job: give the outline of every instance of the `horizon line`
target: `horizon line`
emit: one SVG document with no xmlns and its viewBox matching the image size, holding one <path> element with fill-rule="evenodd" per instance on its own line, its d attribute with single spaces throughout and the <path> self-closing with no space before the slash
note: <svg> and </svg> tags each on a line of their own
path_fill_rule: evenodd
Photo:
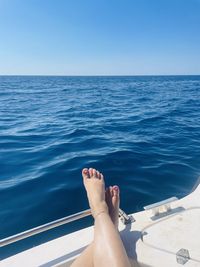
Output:
<svg viewBox="0 0 200 267">
<path fill-rule="evenodd" d="M 62 77 L 124 77 L 149 76 L 200 76 L 200 74 L 93 74 L 89 75 L 81 74 L 61 74 L 0 74 L 0 76 L 37 76 Z"/>
</svg>

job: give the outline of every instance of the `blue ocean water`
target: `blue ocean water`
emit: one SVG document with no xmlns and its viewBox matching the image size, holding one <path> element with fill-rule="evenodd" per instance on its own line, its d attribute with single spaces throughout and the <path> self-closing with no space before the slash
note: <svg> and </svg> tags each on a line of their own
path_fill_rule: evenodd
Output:
<svg viewBox="0 0 200 267">
<path fill-rule="evenodd" d="M 200 173 L 200 76 L 149 76 L 127 77 L 54 77 L 32 76 L 0 76 L 0 214 L 0 239 L 39 225 L 88 208 L 86 196 L 82 183 L 81 172 L 82 167 L 95 167 L 104 173 L 107 185 L 119 185 L 121 192 L 121 208 L 128 212 L 134 212 L 142 210 L 143 206 L 172 196 L 182 197 L 190 192 L 197 180 Z"/>
</svg>

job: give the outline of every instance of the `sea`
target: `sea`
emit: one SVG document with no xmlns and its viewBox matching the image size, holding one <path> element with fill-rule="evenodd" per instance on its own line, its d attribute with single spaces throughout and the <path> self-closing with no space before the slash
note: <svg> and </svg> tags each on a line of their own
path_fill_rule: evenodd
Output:
<svg viewBox="0 0 200 267">
<path fill-rule="evenodd" d="M 141 211 L 145 205 L 157 202 L 173 196 L 180 198 L 188 195 L 199 181 L 200 169 L 200 76 L 70 76 L 0 76 L 0 239 L 13 235 L 26 230 L 81 211 L 89 208 L 85 190 L 82 183 L 81 170 L 85 167 L 94 167 L 104 174 L 106 185 L 119 185 L 121 198 L 120 207 L 127 213 L 131 213 Z M 57 228 L 39 236 L 18 242 L 1 249 L 1 256 L 4 257 L 70 232 L 92 225 L 94 221 L 89 217 L 82 220 Z"/>
</svg>

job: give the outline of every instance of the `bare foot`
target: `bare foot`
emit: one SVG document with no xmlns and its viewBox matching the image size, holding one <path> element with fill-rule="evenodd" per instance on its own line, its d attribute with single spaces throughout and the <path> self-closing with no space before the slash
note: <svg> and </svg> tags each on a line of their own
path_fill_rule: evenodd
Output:
<svg viewBox="0 0 200 267">
<path fill-rule="evenodd" d="M 92 214 L 94 218 L 100 213 L 103 212 L 108 213 L 108 207 L 105 200 L 105 187 L 104 178 L 102 174 L 98 171 L 96 169 L 90 168 L 89 170 L 86 168 L 82 170 L 82 173 L 84 185 L 87 192 L 88 199 Z"/>
<path fill-rule="evenodd" d="M 109 215 L 110 215 L 112 221 L 116 228 L 118 228 L 119 209 L 119 204 L 120 200 L 119 193 L 119 187 L 115 185 L 116 186 L 110 186 L 106 191 L 106 202 L 108 206 L 109 211 Z"/>
</svg>

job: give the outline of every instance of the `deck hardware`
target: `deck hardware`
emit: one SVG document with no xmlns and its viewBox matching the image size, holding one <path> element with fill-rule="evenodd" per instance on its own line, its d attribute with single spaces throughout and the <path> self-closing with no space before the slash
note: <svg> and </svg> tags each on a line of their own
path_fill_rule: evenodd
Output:
<svg viewBox="0 0 200 267">
<path fill-rule="evenodd" d="M 177 262 L 178 263 L 182 265 L 184 265 L 190 258 L 189 251 L 186 249 L 182 249 L 184 248 L 180 249 L 176 254 L 176 258 Z"/>
<path fill-rule="evenodd" d="M 158 216 L 160 213 L 165 212 L 169 212 L 171 210 L 171 206 L 170 204 L 175 201 L 179 199 L 176 197 L 172 197 L 170 198 L 169 198 L 165 200 L 149 205 L 144 207 L 145 210 L 152 210 L 153 217 L 154 216 Z"/>
<path fill-rule="evenodd" d="M 128 215 L 123 211 L 124 210 L 119 209 L 119 217 L 122 223 L 125 225 L 129 224 L 135 221 L 136 220 L 132 217 L 134 216 Z"/>
</svg>

